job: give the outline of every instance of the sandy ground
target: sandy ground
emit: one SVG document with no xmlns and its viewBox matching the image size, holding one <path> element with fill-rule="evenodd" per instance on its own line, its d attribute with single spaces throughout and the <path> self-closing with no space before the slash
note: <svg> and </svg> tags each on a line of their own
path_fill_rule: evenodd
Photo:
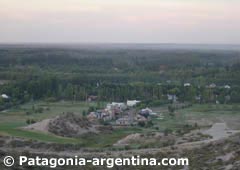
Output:
<svg viewBox="0 0 240 170">
<path fill-rule="evenodd" d="M 207 134 L 211 136 L 212 136 L 212 137 L 211 141 L 215 141 L 223 138 L 226 138 L 238 132 L 240 132 L 240 131 L 234 130 L 229 129 L 226 124 L 227 123 L 216 123 L 209 129 L 201 132 L 204 134 Z"/>
<path fill-rule="evenodd" d="M 91 123 L 86 120 L 81 118 L 72 113 L 68 113 L 60 116 L 58 116 L 52 119 L 46 119 L 41 121 L 27 126 L 22 128 L 24 130 L 28 130 L 40 132 L 45 133 L 49 133 L 54 134 L 58 136 L 69 137 L 77 137 L 83 134 L 92 133 L 98 133 L 100 132 L 98 128 L 100 126 L 89 124 Z"/>
<path fill-rule="evenodd" d="M 216 123 L 210 129 L 203 131 L 207 134 L 209 134 L 213 136 L 213 138 L 211 139 L 201 141 L 184 143 L 182 144 L 175 144 L 177 145 L 172 146 L 157 148 L 137 149 L 128 150 L 116 151 L 111 151 L 93 152 L 95 151 L 89 152 L 80 150 L 64 151 L 54 152 L 56 151 L 50 151 L 50 152 L 43 149 L 35 149 L 27 147 L 25 147 L 25 150 L 29 152 L 37 154 L 55 154 L 59 156 L 73 156 L 80 155 L 84 157 L 90 157 L 93 155 L 98 156 L 102 156 L 102 157 L 111 155 L 113 156 L 117 156 L 121 155 L 130 156 L 134 154 L 140 154 L 138 155 L 145 154 L 153 154 L 161 152 L 173 152 L 182 151 L 186 149 L 190 149 L 202 147 L 204 145 L 217 141 L 224 140 L 232 135 L 237 134 L 235 133 L 240 133 L 240 131 L 233 131 L 227 128 L 225 123 Z M 13 150 L 13 148 L 9 148 L 5 147 L 0 149 L 6 151 Z M 24 150 L 23 148 L 16 148 L 16 151 L 20 150 L 22 153 Z M 229 158 L 227 157 L 232 155 L 227 155 L 229 156 L 222 158 L 225 160 Z M 172 150 L 173 146 L 174 147 L 176 149 Z"/>
<path fill-rule="evenodd" d="M 48 125 L 51 120 L 52 119 L 45 119 L 45 120 L 38 122 L 23 128 L 23 129 L 28 130 L 38 131 L 46 133 L 50 133 L 48 131 Z"/>
<path fill-rule="evenodd" d="M 203 129 L 199 131 L 203 134 L 206 134 L 212 136 L 212 137 L 213 138 L 200 141 L 183 143 L 181 144 L 177 144 L 169 147 L 159 148 L 135 149 L 126 151 L 109 151 L 112 154 L 116 156 L 116 155 L 123 154 L 127 155 L 138 154 L 145 154 L 150 153 L 148 154 L 156 153 L 160 151 L 170 151 L 171 147 L 175 147 L 181 149 L 189 149 L 199 147 L 205 144 L 220 140 L 223 140 L 237 133 L 240 133 L 240 130 L 233 130 L 228 127 L 226 123 L 214 123 L 211 128 L 207 129 Z M 47 119 L 42 121 L 28 126 L 24 128 L 28 130 L 33 130 L 37 131 L 46 132 L 48 133 L 48 127 L 49 121 L 52 119 Z M 65 151 L 57 153 L 57 155 L 63 155 L 67 156 L 76 155 L 80 153 L 83 155 L 90 156 L 94 154 L 99 155 L 104 155 L 108 154 L 108 151 L 106 152 L 92 152 L 72 151 L 71 152 L 67 151 Z M 138 138 L 141 134 L 133 134 L 128 137 L 130 138 L 134 137 Z M 31 150 L 31 152 L 38 153 L 45 153 L 44 151 L 40 151 L 36 149 L 37 150 Z M 123 141 L 119 140 L 124 143 L 124 138 Z"/>
</svg>

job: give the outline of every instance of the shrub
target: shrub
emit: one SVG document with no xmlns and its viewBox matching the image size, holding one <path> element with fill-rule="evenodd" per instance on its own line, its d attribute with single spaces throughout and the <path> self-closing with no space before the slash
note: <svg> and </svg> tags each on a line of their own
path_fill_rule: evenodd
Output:
<svg viewBox="0 0 240 170">
<path fill-rule="evenodd" d="M 36 113 L 43 113 L 44 109 L 41 107 L 40 107 L 36 109 L 35 112 Z"/>
<path fill-rule="evenodd" d="M 175 108 L 173 106 L 169 105 L 168 108 L 168 110 L 170 113 L 174 113 L 175 112 Z"/>
<path fill-rule="evenodd" d="M 154 125 L 152 121 L 148 121 L 146 125 L 146 127 L 152 127 Z"/>
<path fill-rule="evenodd" d="M 56 102 L 58 100 L 54 97 L 49 97 L 44 100 L 47 102 Z"/>
<path fill-rule="evenodd" d="M 28 119 L 27 118 L 26 123 L 30 125 L 31 124 L 33 124 L 37 122 L 33 119 Z"/>
<path fill-rule="evenodd" d="M 140 121 L 139 123 L 138 121 L 138 125 L 141 127 L 145 127 L 146 123 L 144 121 Z"/>
<path fill-rule="evenodd" d="M 172 133 L 172 130 L 167 128 L 164 130 L 164 136 L 169 136 L 167 135 Z"/>
<path fill-rule="evenodd" d="M 29 115 L 33 114 L 32 113 L 28 111 L 24 114 Z"/>
</svg>

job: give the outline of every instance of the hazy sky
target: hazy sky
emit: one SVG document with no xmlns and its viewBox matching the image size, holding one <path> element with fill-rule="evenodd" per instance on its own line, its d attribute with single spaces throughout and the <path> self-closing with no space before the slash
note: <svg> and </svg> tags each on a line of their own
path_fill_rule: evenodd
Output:
<svg viewBox="0 0 240 170">
<path fill-rule="evenodd" d="M 240 0 L 0 0 L 0 42 L 100 42 L 153 43 L 221 43 L 240 44 Z"/>
</svg>

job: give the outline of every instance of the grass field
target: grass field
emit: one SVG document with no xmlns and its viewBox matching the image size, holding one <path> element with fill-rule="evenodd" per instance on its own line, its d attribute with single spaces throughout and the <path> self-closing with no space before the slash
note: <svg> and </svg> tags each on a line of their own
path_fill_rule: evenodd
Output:
<svg viewBox="0 0 240 170">
<path fill-rule="evenodd" d="M 162 111 L 160 107 L 159 112 L 163 113 L 165 119 L 161 120 L 154 120 L 155 127 L 156 126 L 158 126 L 160 130 L 162 130 L 166 129 L 166 128 L 175 130 L 181 128 L 182 125 L 188 124 L 192 124 L 196 123 L 201 126 L 208 126 L 214 123 L 221 122 L 225 122 L 229 127 L 233 129 L 240 130 L 240 105 L 237 104 L 233 105 L 220 105 L 208 104 L 200 105 L 196 104 L 189 108 L 178 110 L 175 111 L 175 116 L 171 117 L 166 110 Z M 156 109 L 153 110 L 157 110 L 158 108 Z"/>
<path fill-rule="evenodd" d="M 29 131 L 20 129 L 22 127 L 27 126 L 26 119 L 33 119 L 37 121 L 41 121 L 41 120 L 54 117 L 64 112 L 73 112 L 76 114 L 82 114 L 82 110 L 87 110 L 91 106 L 96 106 L 96 103 L 78 102 L 73 103 L 71 102 L 60 102 L 48 103 L 40 101 L 41 102 L 28 103 L 12 109 L 6 111 L 0 112 L 0 134 L 5 135 L 19 137 L 36 140 L 47 142 L 65 143 L 80 144 L 89 147 L 102 147 L 109 146 L 116 142 L 123 137 L 131 133 L 137 132 L 141 130 L 136 128 L 129 128 L 122 130 L 123 129 L 115 130 L 113 134 L 93 135 L 87 135 L 82 138 L 74 139 L 76 138 L 68 138 L 56 136 L 52 134 L 45 134 L 45 133 Z M 33 106 L 35 109 L 40 108 L 49 108 L 40 113 L 33 113 L 29 115 L 25 114 L 28 112 L 33 112 Z"/>
<path fill-rule="evenodd" d="M 59 137 L 51 134 L 47 134 L 39 132 L 27 131 L 19 128 L 23 127 L 27 125 L 26 120 L 29 119 L 33 119 L 37 121 L 40 121 L 47 118 L 51 118 L 56 116 L 64 112 L 73 112 L 79 114 L 81 114 L 83 110 L 87 110 L 89 106 L 93 106 L 97 103 L 75 102 L 77 103 L 65 102 L 61 102 L 49 103 L 41 101 L 40 102 L 28 103 L 12 109 L 6 111 L 0 112 L 0 134 L 3 135 L 13 136 L 35 140 L 47 142 L 65 143 L 80 144 L 87 147 L 106 147 L 110 146 L 125 136 L 132 133 L 158 131 L 154 128 L 143 128 L 131 127 L 123 129 L 114 130 L 113 133 L 108 134 L 94 135 L 86 135 L 82 138 L 77 139 L 71 138 Z M 165 129 L 169 129 L 176 130 L 180 128 L 186 124 L 193 123 L 191 124 L 197 123 L 202 126 L 206 126 L 215 122 L 226 122 L 228 126 L 234 129 L 240 129 L 240 105 L 193 105 L 192 107 L 184 109 L 177 110 L 174 117 L 170 116 L 166 109 L 158 108 L 153 109 L 158 110 L 164 115 L 164 120 L 153 119 L 154 127 L 158 127 L 159 131 L 163 131 Z M 32 108 L 46 108 L 40 113 L 34 113 Z"/>
<path fill-rule="evenodd" d="M 26 120 L 29 119 L 33 119 L 37 121 L 40 121 L 47 118 L 51 118 L 56 116 L 64 112 L 72 112 L 76 113 L 81 114 L 83 110 L 87 110 L 89 106 L 94 105 L 96 105 L 96 103 L 77 102 L 73 103 L 69 102 L 62 102 L 50 103 L 39 101 L 41 102 L 36 102 L 28 103 L 6 111 L 0 112 L 0 133 L 3 134 L 13 136 L 20 137 L 48 142 L 67 143 L 82 143 L 82 140 L 78 139 L 65 138 L 52 135 L 53 134 L 46 134 L 38 132 L 34 132 L 18 129 L 21 127 L 27 126 Z M 49 108 L 42 111 L 42 113 L 34 113 L 33 108 L 37 109 L 38 108 Z M 27 112 L 32 113 L 30 114 L 26 114 Z"/>
</svg>

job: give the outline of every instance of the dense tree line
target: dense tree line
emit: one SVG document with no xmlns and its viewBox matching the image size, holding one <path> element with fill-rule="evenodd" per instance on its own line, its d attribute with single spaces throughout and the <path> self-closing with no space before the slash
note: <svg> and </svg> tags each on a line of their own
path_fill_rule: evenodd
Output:
<svg viewBox="0 0 240 170">
<path fill-rule="evenodd" d="M 12 98 L 9 100 L 0 100 L 1 107 L 10 106 L 29 101 L 41 99 L 63 100 L 86 100 L 89 95 L 93 95 L 98 96 L 98 100 L 113 101 L 125 101 L 128 99 L 134 99 L 150 101 L 167 101 L 167 94 L 176 95 L 179 101 L 197 102 L 202 103 L 219 101 L 221 103 L 233 102 L 235 103 L 240 102 L 240 66 L 239 62 L 240 56 L 239 52 L 235 51 L 197 51 L 175 50 L 155 50 L 119 49 L 115 50 L 111 49 L 106 50 L 102 49 L 72 49 L 50 48 L 5 48 L 0 50 L 0 80 L 6 80 L 10 83 L 0 85 L 0 94 L 7 94 Z M 206 88 L 210 83 L 214 83 L 218 86 L 215 88 Z M 191 83 L 191 87 L 184 87 L 184 83 Z M 221 88 L 225 85 L 230 85 L 231 89 Z"/>
<path fill-rule="evenodd" d="M 12 98 L 8 101 L 14 105 L 34 100 L 44 99 L 49 100 L 62 100 L 83 101 L 87 100 L 87 96 L 93 95 L 98 96 L 98 100 L 105 101 L 125 101 L 130 99 L 158 101 L 168 101 L 167 95 L 176 95 L 179 101 L 183 102 L 202 103 L 215 103 L 217 100 L 221 103 L 235 103 L 240 102 L 240 90 L 239 86 L 234 86 L 230 89 L 226 89 L 222 87 L 210 88 L 205 87 L 207 86 L 196 86 L 192 85 L 188 87 L 184 87 L 183 85 L 164 83 L 166 84 L 144 83 L 133 83 L 129 84 L 105 83 L 88 84 L 83 83 L 79 84 L 75 84 L 74 82 L 62 80 L 56 77 L 52 76 L 45 76 L 32 79 L 24 80 L 13 83 L 6 84 L 1 86 L 0 93 L 9 95 Z M 201 99 L 197 99 L 198 96 Z"/>
</svg>

